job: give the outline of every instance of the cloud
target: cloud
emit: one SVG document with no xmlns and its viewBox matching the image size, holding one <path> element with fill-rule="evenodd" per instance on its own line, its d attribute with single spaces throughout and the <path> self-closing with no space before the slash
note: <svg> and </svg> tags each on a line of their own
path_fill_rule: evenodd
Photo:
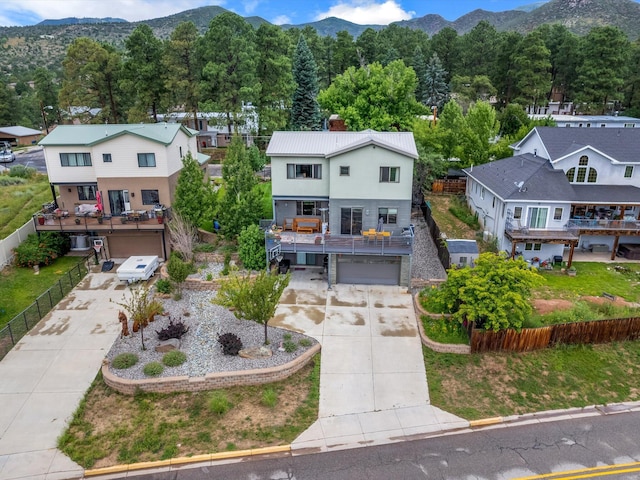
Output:
<svg viewBox="0 0 640 480">
<path fill-rule="evenodd" d="M 328 17 L 335 17 L 358 24 L 371 24 L 386 25 L 392 22 L 411 19 L 415 15 L 415 11 L 406 11 L 394 0 L 388 0 L 382 3 L 377 2 L 373 0 L 353 0 L 346 2 L 338 3 L 334 5 L 327 11 L 316 15 L 315 20 L 321 20 Z"/>
<path fill-rule="evenodd" d="M 2 0 L 2 17 L 0 17 L 0 25 L 24 25 L 30 23 L 36 23 L 45 19 L 54 19 L 70 17 L 81 17 L 101 18 L 108 17 L 123 18 L 129 21 L 136 21 L 162 17 L 178 13 L 187 10 L 210 5 L 223 5 L 226 0 L 111 0 L 107 1 L 99 0 L 66 0 L 62 1 L 46 0 Z M 258 3 L 254 1 L 249 3 Z"/>
<path fill-rule="evenodd" d="M 247 14 L 252 14 L 258 6 L 260 2 L 260 0 L 246 0 L 243 2 L 244 12 Z"/>
<path fill-rule="evenodd" d="M 280 15 L 276 17 L 272 20 L 272 24 L 278 25 L 291 24 L 291 19 L 289 16 L 285 15 Z"/>
</svg>

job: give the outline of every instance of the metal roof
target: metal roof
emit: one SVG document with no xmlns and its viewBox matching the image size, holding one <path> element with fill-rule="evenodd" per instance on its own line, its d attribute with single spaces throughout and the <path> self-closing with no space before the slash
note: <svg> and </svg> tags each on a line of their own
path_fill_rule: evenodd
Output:
<svg viewBox="0 0 640 480">
<path fill-rule="evenodd" d="M 48 135 L 39 142 L 40 145 L 48 146 L 81 145 L 91 146 L 127 134 L 133 135 L 166 145 L 170 145 L 180 129 L 190 137 L 196 135 L 196 131 L 187 128 L 179 124 L 172 124 L 162 123 L 160 124 L 137 124 L 75 125 L 62 125 L 57 127 Z"/>
<path fill-rule="evenodd" d="M 475 254 L 479 253 L 479 252 L 476 240 L 458 239 L 447 239 L 446 242 L 449 253 L 457 254 L 460 253 L 468 253 Z"/>
<path fill-rule="evenodd" d="M 328 158 L 366 145 L 373 144 L 388 149 L 415 159 L 419 157 L 412 132 L 378 132 L 371 130 L 366 130 L 361 132 L 341 132 L 335 131 L 305 132 L 283 131 L 274 132 L 266 152 L 268 156 L 326 157 Z"/>
<path fill-rule="evenodd" d="M 39 135 L 42 133 L 41 131 L 22 126 L 9 126 L 5 127 L 0 127 L 0 133 L 17 137 L 20 137 L 34 135 Z"/>
</svg>

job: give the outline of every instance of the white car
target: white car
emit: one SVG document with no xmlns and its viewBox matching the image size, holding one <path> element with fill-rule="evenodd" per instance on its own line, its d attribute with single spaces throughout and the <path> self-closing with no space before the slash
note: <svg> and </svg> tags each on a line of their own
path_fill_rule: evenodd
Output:
<svg viewBox="0 0 640 480">
<path fill-rule="evenodd" d="M 0 150 L 0 163 L 9 163 L 14 162 L 16 158 L 14 153 L 11 150 L 8 149 L 4 150 Z"/>
</svg>

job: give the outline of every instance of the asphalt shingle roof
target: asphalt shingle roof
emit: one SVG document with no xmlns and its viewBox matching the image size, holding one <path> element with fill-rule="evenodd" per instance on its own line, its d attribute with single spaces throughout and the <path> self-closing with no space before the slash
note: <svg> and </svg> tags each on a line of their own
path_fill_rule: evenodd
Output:
<svg viewBox="0 0 640 480">
<path fill-rule="evenodd" d="M 8 126 L 4 127 L 0 127 L 0 133 L 1 133 L 17 137 L 20 137 L 34 135 L 38 135 L 42 133 L 41 131 L 26 127 L 22 126 Z"/>
<path fill-rule="evenodd" d="M 640 163 L 640 129 L 636 128 L 569 128 L 547 127 L 537 127 L 535 128 L 550 156 L 550 160 L 553 161 L 579 149 L 584 146 L 590 146 L 622 163 Z"/>
<path fill-rule="evenodd" d="M 280 131 L 274 132 L 266 152 L 267 156 L 330 157 L 369 144 L 374 144 L 413 158 L 419 158 L 412 132 L 378 132 L 371 130 L 366 130 L 361 132 L 340 132 L 336 131 L 304 132 Z"/>
<path fill-rule="evenodd" d="M 578 185 L 574 184 L 573 189 L 575 193 L 574 202 L 579 203 L 623 204 L 640 203 L 640 188 L 628 185 L 627 186 L 611 185 L 598 185 L 588 184 Z"/>
<path fill-rule="evenodd" d="M 48 135 L 39 142 L 40 145 L 50 146 L 59 145 L 94 145 L 114 138 L 123 135 L 129 134 L 139 136 L 158 143 L 169 145 L 175 137 L 179 130 L 183 130 L 188 136 L 192 136 L 198 133 L 179 124 L 172 124 L 160 123 L 158 124 L 138 124 L 76 125 L 62 125 L 57 127 Z"/>
<path fill-rule="evenodd" d="M 521 201 L 572 201 L 575 195 L 572 187 L 563 171 L 554 169 L 549 161 L 541 157 L 530 154 L 524 154 L 465 169 L 468 176 L 476 180 L 504 200 Z"/>
</svg>

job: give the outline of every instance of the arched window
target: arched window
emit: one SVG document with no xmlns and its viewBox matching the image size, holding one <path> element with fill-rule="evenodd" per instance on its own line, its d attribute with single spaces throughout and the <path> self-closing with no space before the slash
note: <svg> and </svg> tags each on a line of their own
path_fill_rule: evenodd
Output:
<svg viewBox="0 0 640 480">
<path fill-rule="evenodd" d="M 567 178 L 570 183 L 573 183 L 575 175 L 575 167 L 569 169 L 566 173 Z"/>
<path fill-rule="evenodd" d="M 584 166 L 588 165 L 588 160 L 589 160 L 587 156 L 586 155 L 582 155 L 579 160 L 579 164 L 580 166 Z"/>
<path fill-rule="evenodd" d="M 587 182 L 590 183 L 596 183 L 597 181 L 597 170 L 594 168 L 590 168 L 589 170 Z"/>
</svg>

